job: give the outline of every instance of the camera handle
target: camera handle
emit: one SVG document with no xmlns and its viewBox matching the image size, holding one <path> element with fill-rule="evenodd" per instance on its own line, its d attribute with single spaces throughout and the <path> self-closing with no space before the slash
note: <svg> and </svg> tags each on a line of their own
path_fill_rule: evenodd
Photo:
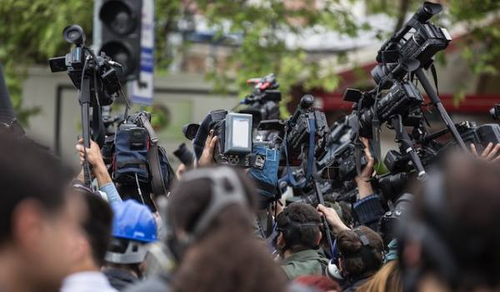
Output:
<svg viewBox="0 0 500 292">
<path fill-rule="evenodd" d="M 457 130 L 453 121 L 448 114 L 441 101 L 439 97 L 421 68 L 419 68 L 415 73 L 425 91 L 429 97 L 431 101 L 431 103 L 435 105 L 443 121 L 449 130 L 459 146 L 462 150 L 466 152 L 468 151 L 466 146 Z"/>
<path fill-rule="evenodd" d="M 83 72 L 84 76 L 83 75 L 82 81 L 81 88 L 79 92 L 79 99 L 81 106 L 81 114 L 82 128 L 83 144 L 85 148 L 90 148 L 90 112 L 91 96 L 90 92 L 91 84 L 90 77 Z M 90 165 L 86 156 L 83 162 L 84 182 L 86 186 L 90 187 L 92 182 Z"/>
<path fill-rule="evenodd" d="M 396 141 L 400 146 L 400 151 L 405 154 L 408 154 L 417 172 L 417 179 L 420 180 L 426 179 L 427 175 L 425 170 L 419 157 L 413 147 L 413 143 L 405 129 L 402 123 L 402 118 L 399 114 L 391 118 L 391 122 L 392 126 L 396 133 Z"/>
<path fill-rule="evenodd" d="M 331 235 L 330 227 L 328 221 L 327 221 L 325 216 L 322 216 L 322 222 L 324 229 L 327 242 L 331 252 L 333 253 L 333 241 Z M 315 175 L 313 175 L 312 180 L 314 184 L 315 192 L 316 193 L 319 204 L 325 206 L 324 198 L 322 190 L 318 180 L 316 179 Z M 316 166 L 314 169 L 314 173 L 318 173 L 316 171 Z"/>
</svg>

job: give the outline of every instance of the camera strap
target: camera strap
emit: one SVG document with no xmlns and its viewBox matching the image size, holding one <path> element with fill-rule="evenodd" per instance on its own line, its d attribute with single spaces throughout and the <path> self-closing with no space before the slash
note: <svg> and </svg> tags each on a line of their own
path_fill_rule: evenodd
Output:
<svg viewBox="0 0 500 292">
<path fill-rule="evenodd" d="M 159 148 L 158 143 L 159 139 L 157 134 L 146 115 L 142 114 L 140 117 L 141 122 L 144 128 L 147 130 L 150 142 L 150 146 L 147 153 L 147 159 L 152 178 L 151 183 L 153 193 L 157 196 L 168 194 L 166 188 L 163 178 L 160 161 L 159 152 Z"/>
<path fill-rule="evenodd" d="M 435 84 L 436 94 L 439 96 L 438 82 L 437 71 L 434 64 L 433 63 L 430 67 L 430 68 L 433 78 Z"/>
<path fill-rule="evenodd" d="M 104 146 L 105 135 L 103 119 L 102 118 L 101 107 L 97 105 L 93 105 L 92 124 L 92 139 L 102 148 L 103 144 Z"/>
<path fill-rule="evenodd" d="M 310 117 L 309 118 L 308 120 L 309 124 L 309 128 L 310 132 L 309 139 L 309 148 L 307 160 L 306 180 L 306 184 L 309 182 L 312 176 L 314 164 L 314 160 L 315 140 L 315 134 L 316 128 L 315 119 Z"/>
</svg>

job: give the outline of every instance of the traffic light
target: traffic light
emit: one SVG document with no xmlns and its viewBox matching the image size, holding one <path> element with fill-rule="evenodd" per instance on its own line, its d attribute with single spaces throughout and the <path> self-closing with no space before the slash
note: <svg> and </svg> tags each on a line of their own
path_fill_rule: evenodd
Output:
<svg viewBox="0 0 500 292">
<path fill-rule="evenodd" d="M 122 65 L 123 72 L 119 72 L 122 83 L 128 81 L 137 79 L 139 75 L 141 50 L 141 28 L 142 0 L 101 0 L 101 6 L 99 10 L 99 18 L 101 22 L 101 47 L 99 52 L 103 52 L 115 61 Z"/>
</svg>

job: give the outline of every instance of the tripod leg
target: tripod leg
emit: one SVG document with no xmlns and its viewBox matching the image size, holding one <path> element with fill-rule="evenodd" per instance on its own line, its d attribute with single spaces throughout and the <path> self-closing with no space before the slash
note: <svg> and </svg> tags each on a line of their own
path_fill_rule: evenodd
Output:
<svg viewBox="0 0 500 292">
<path fill-rule="evenodd" d="M 425 91 L 429 97 L 431 101 L 436 107 L 443 121 L 448 128 L 452 134 L 457 143 L 462 150 L 467 152 L 468 151 L 466 146 L 457 130 L 453 121 L 448 114 L 436 92 L 433 88 L 428 79 L 421 68 L 415 71 L 416 75 Z"/>
<path fill-rule="evenodd" d="M 396 142 L 398 142 L 400 146 L 400 151 L 404 154 L 408 154 L 417 172 L 417 179 L 425 179 L 427 175 L 425 170 L 419 157 L 413 147 L 413 143 L 411 139 L 405 129 L 402 123 L 402 118 L 399 114 L 391 119 L 391 123 L 396 133 Z"/>
</svg>

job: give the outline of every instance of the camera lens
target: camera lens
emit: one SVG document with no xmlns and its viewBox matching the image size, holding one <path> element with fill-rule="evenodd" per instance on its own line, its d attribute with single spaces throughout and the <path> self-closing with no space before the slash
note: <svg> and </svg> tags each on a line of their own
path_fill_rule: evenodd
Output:
<svg viewBox="0 0 500 292">
<path fill-rule="evenodd" d="M 67 26 L 63 31 L 63 36 L 66 41 L 70 43 L 74 44 L 78 46 L 84 44 L 86 37 L 84 32 L 82 28 L 78 25 L 74 24 L 74 25 Z"/>
</svg>

